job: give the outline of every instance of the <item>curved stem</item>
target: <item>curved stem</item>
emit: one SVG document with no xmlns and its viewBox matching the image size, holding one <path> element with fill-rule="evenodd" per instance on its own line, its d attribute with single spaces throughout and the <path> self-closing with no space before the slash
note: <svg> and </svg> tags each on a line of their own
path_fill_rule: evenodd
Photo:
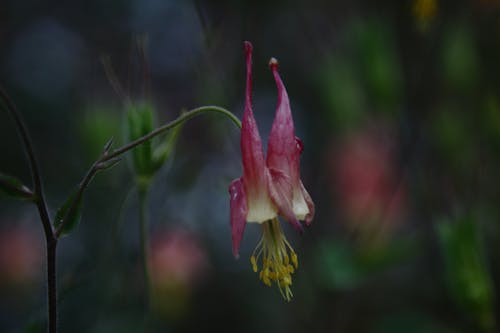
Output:
<svg viewBox="0 0 500 333">
<path fill-rule="evenodd" d="M 51 241 L 54 237 L 47 208 L 45 197 L 43 191 L 40 173 L 37 161 L 35 155 L 32 142 L 26 125 L 16 107 L 8 95 L 0 85 L 0 97 L 3 101 L 8 111 L 13 118 L 22 141 L 24 146 L 24 149 L 27 155 L 34 188 L 35 200 L 42 222 L 47 242 Z"/>
<path fill-rule="evenodd" d="M 34 202 L 37 207 L 42 224 L 46 240 L 47 285 L 48 321 L 48 333 L 57 333 L 57 316 L 56 265 L 56 257 L 57 239 L 52 228 L 42 185 L 41 177 L 37 160 L 34 151 L 32 142 L 26 125 L 16 107 L 4 89 L 0 85 L 0 98 L 4 103 L 6 108 L 14 120 L 18 132 L 21 138 L 28 159 L 34 190 Z"/>
<path fill-rule="evenodd" d="M 206 112 L 212 112 L 221 113 L 228 117 L 237 126 L 241 129 L 241 123 L 239 119 L 233 114 L 229 111 L 221 107 L 215 106 L 203 106 L 183 113 L 176 119 L 164 125 L 159 127 L 148 134 L 117 149 L 102 158 L 101 161 L 102 162 L 109 160 L 116 157 L 141 144 L 186 121 L 196 116 Z"/>
</svg>

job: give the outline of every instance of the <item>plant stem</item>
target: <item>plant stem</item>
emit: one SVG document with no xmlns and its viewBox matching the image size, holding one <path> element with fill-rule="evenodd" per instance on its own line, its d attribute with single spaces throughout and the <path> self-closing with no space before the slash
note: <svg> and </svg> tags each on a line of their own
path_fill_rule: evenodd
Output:
<svg viewBox="0 0 500 333">
<path fill-rule="evenodd" d="M 55 239 L 51 242 L 47 243 L 47 279 L 48 311 L 48 333 L 57 333 L 57 295 L 56 272 L 56 259 L 57 239 Z"/>
<path fill-rule="evenodd" d="M 148 186 L 138 186 L 139 212 L 139 218 L 140 248 L 141 262 L 143 274 L 144 284 L 145 310 L 145 314 L 147 315 L 149 309 L 150 295 L 150 278 L 148 264 L 149 240 L 149 226 L 147 214 L 147 196 Z"/>
<path fill-rule="evenodd" d="M 159 127 L 148 134 L 121 147 L 115 150 L 111 153 L 105 156 L 101 160 L 101 162 L 107 161 L 124 153 L 141 144 L 186 121 L 196 116 L 206 112 L 214 112 L 221 113 L 228 117 L 237 127 L 241 128 L 241 123 L 239 119 L 233 114 L 229 111 L 221 107 L 215 106 L 203 106 L 183 113 L 176 119 L 164 125 Z"/>
<path fill-rule="evenodd" d="M 47 242 L 54 237 L 43 191 L 40 173 L 37 161 L 35 155 L 32 142 L 26 125 L 16 107 L 8 95 L 0 85 L 0 97 L 3 101 L 8 111 L 14 120 L 19 134 L 23 143 L 24 149 L 27 155 L 34 189 L 35 199 L 35 204 L 37 205 L 43 226 Z"/>
<path fill-rule="evenodd" d="M 14 120 L 18 132 L 21 138 L 28 159 L 34 190 L 34 198 L 33 202 L 36 204 L 42 224 L 46 240 L 47 275 L 48 315 L 48 333 L 57 333 L 57 317 L 56 266 L 56 258 L 57 238 L 52 228 L 44 193 L 38 164 L 35 155 L 32 142 L 26 125 L 16 107 L 4 89 L 0 85 L 0 97 L 8 111 Z"/>
</svg>

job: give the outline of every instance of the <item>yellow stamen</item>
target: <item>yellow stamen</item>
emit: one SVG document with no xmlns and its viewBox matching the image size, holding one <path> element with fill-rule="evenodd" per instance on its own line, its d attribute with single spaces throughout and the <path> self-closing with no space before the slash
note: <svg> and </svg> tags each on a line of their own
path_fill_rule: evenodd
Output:
<svg viewBox="0 0 500 333">
<path fill-rule="evenodd" d="M 250 259 L 252 266 L 254 272 L 256 273 L 258 270 L 258 269 L 255 256 L 252 255 Z"/>
<path fill-rule="evenodd" d="M 259 277 L 266 286 L 271 286 L 272 282 L 276 283 L 281 293 L 285 300 L 290 301 L 293 295 L 290 288 L 292 284 L 292 275 L 298 267 L 298 259 L 295 252 L 287 240 L 281 228 L 279 221 L 276 217 L 275 219 L 262 223 L 263 235 L 250 259 L 254 273 L 259 270 L 258 264 L 261 254 L 262 256 L 261 260 L 262 268 L 259 273 Z"/>
<path fill-rule="evenodd" d="M 295 269 L 298 269 L 298 258 L 295 252 L 292 252 L 291 257 L 292 262 L 295 267 Z"/>
</svg>

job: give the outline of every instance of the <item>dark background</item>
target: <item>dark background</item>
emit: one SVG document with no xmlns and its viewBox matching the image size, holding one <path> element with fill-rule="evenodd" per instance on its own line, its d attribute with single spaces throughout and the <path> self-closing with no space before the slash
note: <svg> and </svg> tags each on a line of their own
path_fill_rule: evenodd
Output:
<svg viewBox="0 0 500 333">
<path fill-rule="evenodd" d="M 287 226 L 283 227 L 299 256 L 299 269 L 294 276 L 293 300 L 286 304 L 275 287 L 269 289 L 259 281 L 248 260 L 261 234 L 258 225 L 248 225 L 238 261 L 231 255 L 228 184 L 241 175 L 238 129 L 222 116 L 204 115 L 187 123 L 180 134 L 175 153 L 155 177 L 149 193 L 148 212 L 150 220 L 151 254 L 160 253 L 154 263 L 154 302 L 146 321 L 150 332 L 230 332 L 495 332 L 499 314 L 495 307 L 499 280 L 500 162 L 500 3 L 494 0 L 444 1 L 221 1 L 217 2 L 158 0 L 44 2 L 4 0 L 0 3 L 0 81 L 22 112 L 32 134 L 52 215 L 99 154 L 106 141 L 113 136 L 116 146 L 125 142 L 126 114 L 122 97 L 114 92 L 100 59 L 107 55 L 128 95 L 137 100 L 144 98 L 141 87 L 147 81 L 158 125 L 176 117 L 181 110 L 211 104 L 223 106 L 242 117 L 244 94 L 244 39 L 254 42 L 254 111 L 265 141 L 275 112 L 277 93 L 267 62 L 272 55 L 280 60 L 280 71 L 289 94 L 297 132 L 306 146 L 301 163 L 302 180 L 316 204 L 317 216 L 302 237 Z M 135 332 L 144 331 L 144 296 L 139 254 L 137 197 L 130 159 L 97 176 L 86 193 L 82 221 L 74 232 L 60 241 L 58 256 L 60 332 Z M 43 231 L 34 206 L 4 196 L 0 198 L 0 332 L 43 332 L 46 309 Z M 0 112 L 0 172 L 17 176 L 30 185 L 29 169 L 12 120 L 4 111 Z M 150 79 L 144 79 L 134 47 L 136 38 L 146 38 Z"/>
</svg>

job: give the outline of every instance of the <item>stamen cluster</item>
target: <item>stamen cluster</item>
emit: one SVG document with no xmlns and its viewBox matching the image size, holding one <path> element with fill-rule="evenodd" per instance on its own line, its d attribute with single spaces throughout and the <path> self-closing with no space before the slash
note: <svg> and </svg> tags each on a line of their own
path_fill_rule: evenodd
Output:
<svg viewBox="0 0 500 333">
<path fill-rule="evenodd" d="M 286 238 L 282 230 L 278 218 L 262 223 L 263 234 L 261 239 L 257 245 L 250 259 L 254 273 L 259 270 L 258 262 L 260 258 L 262 262 L 262 269 L 260 270 L 259 277 L 265 285 L 271 287 L 273 281 L 276 283 L 283 297 L 289 302 L 293 295 L 290 288 L 292 284 L 292 275 L 298 267 L 298 259 L 297 255 Z"/>
</svg>

